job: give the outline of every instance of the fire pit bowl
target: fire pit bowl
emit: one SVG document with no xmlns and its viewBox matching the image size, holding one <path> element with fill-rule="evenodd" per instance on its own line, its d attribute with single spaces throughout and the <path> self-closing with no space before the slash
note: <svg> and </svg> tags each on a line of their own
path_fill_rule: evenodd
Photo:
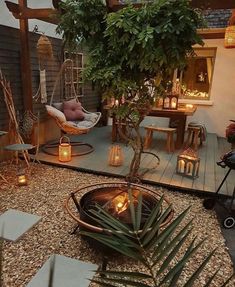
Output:
<svg viewBox="0 0 235 287">
<path fill-rule="evenodd" d="M 86 186 L 70 194 L 66 201 L 65 207 L 71 217 L 78 223 L 79 227 L 86 230 L 100 233 L 105 231 L 103 228 L 99 226 L 97 222 L 91 218 L 90 209 L 96 209 L 97 205 L 101 206 L 109 213 L 125 224 L 131 224 L 131 218 L 128 206 L 129 206 L 129 202 L 128 191 L 131 191 L 133 199 L 134 205 L 137 205 L 138 194 L 142 192 L 142 215 L 141 224 L 143 225 L 154 207 L 163 195 L 161 192 L 153 190 L 141 185 L 132 183 L 122 182 L 106 182 L 108 183 L 103 183 Z M 174 212 L 172 209 L 168 216 L 162 224 L 161 227 L 165 226 L 172 220 Z M 163 208 L 167 208 L 170 204 L 167 198 L 164 197 L 163 202 Z M 160 210 L 159 217 L 162 211 Z"/>
</svg>

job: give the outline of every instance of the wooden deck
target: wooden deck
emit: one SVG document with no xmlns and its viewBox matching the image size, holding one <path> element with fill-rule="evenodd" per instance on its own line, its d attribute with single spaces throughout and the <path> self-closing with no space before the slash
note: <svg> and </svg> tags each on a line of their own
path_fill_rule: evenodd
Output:
<svg viewBox="0 0 235 287">
<path fill-rule="evenodd" d="M 185 189 L 203 193 L 208 192 L 215 192 L 227 171 L 227 168 L 224 169 L 216 165 L 216 162 L 220 160 L 220 156 L 229 151 L 230 146 L 224 138 L 219 138 L 214 134 L 208 134 L 207 140 L 199 150 L 200 164 L 199 177 L 195 180 L 179 175 L 175 173 L 177 157 L 180 151 L 179 149 L 174 153 L 166 153 L 166 141 L 163 135 L 154 132 L 152 148 L 148 150 L 157 154 L 160 158 L 160 163 L 157 167 L 155 158 L 147 154 L 143 154 L 141 165 L 141 171 L 146 172 L 143 178 L 144 182 L 163 185 L 170 188 Z M 70 139 L 75 139 L 92 144 L 96 148 L 94 152 L 87 155 L 75 157 L 68 163 L 59 163 L 58 157 L 48 155 L 42 152 L 39 153 L 38 158 L 41 162 L 68 167 L 82 171 L 94 172 L 98 174 L 118 176 L 125 176 L 128 172 L 128 168 L 133 154 L 132 149 L 124 144 L 118 143 L 122 146 L 124 153 L 124 162 L 123 166 L 117 167 L 112 167 L 108 165 L 108 152 L 111 145 L 111 126 L 95 128 L 88 134 L 77 137 L 74 136 Z M 227 195 L 231 195 L 235 184 L 235 172 L 233 169 L 222 188 L 220 193 Z"/>
</svg>

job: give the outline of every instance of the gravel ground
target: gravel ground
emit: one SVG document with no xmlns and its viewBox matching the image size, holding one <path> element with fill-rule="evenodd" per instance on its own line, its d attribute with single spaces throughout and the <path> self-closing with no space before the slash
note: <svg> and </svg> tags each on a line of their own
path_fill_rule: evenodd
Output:
<svg viewBox="0 0 235 287">
<path fill-rule="evenodd" d="M 9 242 L 4 242 L 4 265 L 3 267 L 4 287 L 22 287 L 26 285 L 51 254 L 55 253 L 95 263 L 100 265 L 102 258 L 102 254 L 97 250 L 92 249 L 89 245 L 76 234 L 71 236 L 69 231 L 73 230 L 75 223 L 68 215 L 64 207 L 65 201 L 70 192 L 87 185 L 97 183 L 104 181 L 121 181 L 110 177 L 98 176 L 79 172 L 63 168 L 52 167 L 40 164 L 33 164 L 32 173 L 29 186 L 23 187 L 18 187 L 15 183 L 15 173 L 14 166 L 6 166 L 2 168 L 0 172 L 9 180 L 8 184 L 1 182 L 0 189 L 0 214 L 11 208 L 16 209 L 41 216 L 42 220 L 19 240 L 15 243 Z M 194 218 L 194 226 L 192 237 L 197 236 L 197 240 L 207 238 L 204 244 L 187 266 L 185 270 L 182 282 L 186 279 L 190 271 L 194 269 L 209 252 L 216 248 L 216 252 L 207 266 L 203 274 L 198 280 L 195 286 L 200 287 L 209 275 L 210 275 L 219 267 L 218 275 L 211 286 L 220 286 L 223 281 L 233 272 L 233 266 L 214 211 L 205 210 L 202 205 L 202 200 L 197 197 L 170 191 L 161 188 L 160 190 L 165 193 L 172 203 L 177 215 L 190 205 L 191 209 L 187 216 L 187 220 Z M 118 256 L 109 261 L 108 268 L 114 268 L 117 270 L 143 270 L 139 264 L 120 256 Z M 235 280 L 226 286 L 235 286 Z"/>
</svg>

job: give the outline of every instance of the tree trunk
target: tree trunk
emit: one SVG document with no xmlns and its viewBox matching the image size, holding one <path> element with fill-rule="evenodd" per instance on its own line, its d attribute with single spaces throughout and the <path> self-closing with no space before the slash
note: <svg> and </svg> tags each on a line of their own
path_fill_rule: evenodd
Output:
<svg viewBox="0 0 235 287">
<path fill-rule="evenodd" d="M 138 120 L 139 121 L 133 121 L 132 118 L 127 116 L 126 118 L 121 120 L 118 124 L 118 131 L 121 138 L 125 140 L 132 148 L 134 152 L 134 155 L 130 165 L 129 173 L 126 177 L 126 180 L 130 182 L 140 182 L 141 180 L 140 176 L 138 172 L 140 167 L 141 161 L 141 156 L 143 152 L 143 140 L 140 131 L 140 124 L 144 118 L 148 113 L 150 111 L 151 107 L 150 105 L 146 105 L 145 109 L 139 110 L 140 116 Z M 126 132 L 124 132 L 122 128 L 122 126 L 123 122 L 124 122 L 126 126 Z M 133 132 L 129 133 L 127 131 L 131 131 L 130 130 Z"/>
</svg>

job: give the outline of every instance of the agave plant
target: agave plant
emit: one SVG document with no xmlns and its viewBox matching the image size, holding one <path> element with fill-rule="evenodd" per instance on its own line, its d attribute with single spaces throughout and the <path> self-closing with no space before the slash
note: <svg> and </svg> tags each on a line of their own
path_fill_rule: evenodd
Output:
<svg viewBox="0 0 235 287">
<path fill-rule="evenodd" d="M 185 217 L 189 209 L 189 207 L 179 215 L 164 229 L 161 228 L 162 223 L 165 221 L 171 211 L 171 206 L 159 213 L 162 208 L 163 195 L 156 206 L 151 212 L 145 223 L 141 226 L 142 197 L 141 192 L 138 197 L 138 204 L 134 205 L 132 194 L 129 191 L 129 210 L 132 222 L 130 226 L 121 222 L 106 212 L 104 208 L 97 206 L 95 209 L 91 210 L 92 218 L 96 220 L 103 228 L 105 232 L 101 234 L 86 231 L 80 232 L 84 235 L 94 239 L 126 256 L 142 263 L 146 270 L 146 273 L 136 272 L 123 272 L 107 270 L 105 271 L 99 271 L 93 282 L 97 283 L 101 286 L 111 287 L 120 286 L 153 287 L 177 287 L 175 286 L 188 287 L 193 286 L 199 275 L 215 252 L 215 250 L 212 251 L 189 277 L 183 286 L 182 280 L 179 286 L 179 280 L 182 279 L 182 273 L 187 263 L 203 244 L 204 240 L 196 243 L 196 237 L 191 239 L 192 224 L 192 220 L 183 225 L 180 229 L 179 225 Z M 209 287 L 219 270 L 215 270 L 213 274 L 208 278 L 206 283 L 200 287 Z M 180 256 L 176 261 L 176 259 L 181 247 L 187 245 L 184 254 Z M 233 276 L 226 280 L 221 287 L 226 286 Z"/>
</svg>

